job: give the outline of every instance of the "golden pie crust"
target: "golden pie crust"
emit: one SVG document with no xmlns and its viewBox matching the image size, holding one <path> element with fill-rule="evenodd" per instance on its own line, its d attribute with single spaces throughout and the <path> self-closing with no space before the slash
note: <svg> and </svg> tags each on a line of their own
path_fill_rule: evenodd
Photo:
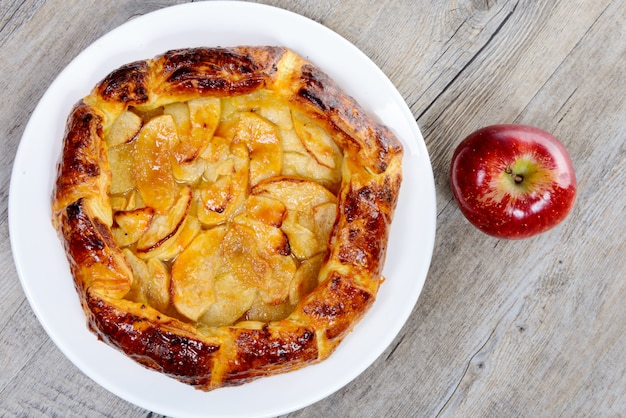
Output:
<svg viewBox="0 0 626 418">
<path fill-rule="evenodd" d="M 380 285 L 389 231 L 401 183 L 402 146 L 392 132 L 369 115 L 324 72 L 292 51 L 282 47 L 244 47 L 174 49 L 152 59 L 129 63 L 112 72 L 99 83 L 90 94 L 75 105 L 68 118 L 52 201 L 53 223 L 64 245 L 77 291 L 90 328 L 98 337 L 143 365 L 202 390 L 242 384 L 260 377 L 294 370 L 327 358 L 372 305 Z M 137 280 L 127 249 L 122 249 L 115 237 L 116 211 L 112 202 L 110 156 L 105 136 L 119 117 L 130 109 L 144 114 L 171 104 L 205 98 L 226 98 L 260 93 L 269 92 L 292 110 L 321 126 L 333 139 L 341 153 L 340 181 L 336 191 L 336 211 L 317 278 L 319 284 L 301 298 L 284 318 L 273 320 L 251 320 L 244 317 L 230 325 L 206 326 L 197 322 L 197 311 L 186 317 L 129 297 Z M 179 159 L 187 163 L 198 156 L 190 151 Z M 291 246 L 285 245 L 281 254 L 290 256 Z M 165 298 L 175 297 L 171 288 Z M 287 180 L 297 182 L 299 178 L 292 176 Z M 248 194 L 252 186 L 244 182 Z"/>
</svg>

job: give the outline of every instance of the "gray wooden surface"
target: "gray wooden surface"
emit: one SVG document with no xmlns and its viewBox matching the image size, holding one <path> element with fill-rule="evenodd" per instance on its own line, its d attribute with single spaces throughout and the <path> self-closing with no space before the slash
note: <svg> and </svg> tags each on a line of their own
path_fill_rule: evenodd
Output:
<svg viewBox="0 0 626 418">
<path fill-rule="evenodd" d="M 431 157 L 437 189 L 437 235 L 431 268 L 421 297 L 397 339 L 376 362 L 350 384 L 329 397 L 290 415 L 294 417 L 515 416 L 623 416 L 626 412 L 626 222 L 626 145 L 626 0 L 594 0 L 296 1 L 262 0 L 319 21 L 356 45 L 386 73 L 405 99 L 421 129 Z M 62 355 L 38 323 L 22 291 L 12 258 L 8 230 L 7 203 L 12 162 L 29 116 L 50 83 L 79 52 L 108 31 L 134 17 L 180 1 L 2 0 L 0 4 L 0 277 L 0 416 L 152 416 L 150 412 L 123 401 L 95 384 Z M 485 125 L 506 122 L 526 123 L 543 128 L 560 137 L 572 155 L 579 182 L 578 199 L 570 217 L 556 229 L 529 240 L 511 242 L 486 237 L 468 224 L 455 204 L 447 181 L 449 161 L 456 144 L 471 131 Z"/>
</svg>

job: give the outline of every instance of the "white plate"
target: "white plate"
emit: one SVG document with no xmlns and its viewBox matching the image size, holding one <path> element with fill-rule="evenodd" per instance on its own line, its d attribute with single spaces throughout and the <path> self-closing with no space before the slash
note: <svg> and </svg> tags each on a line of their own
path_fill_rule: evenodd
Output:
<svg viewBox="0 0 626 418">
<path fill-rule="evenodd" d="M 423 139 L 412 115 L 399 93 L 378 67 L 353 45 L 327 28 L 306 18 L 281 9 L 245 2 L 199 2 L 166 8 L 132 20 L 102 37 L 75 58 L 50 86 L 33 113 L 24 133 L 13 167 L 9 204 L 10 234 L 16 267 L 27 298 L 46 331 L 66 356 L 89 377 L 118 396 L 141 407 L 169 416 L 275 416 L 302 408 L 327 396 L 347 384 L 375 361 L 394 339 L 409 316 L 419 296 L 429 267 L 435 235 L 435 198 L 433 174 Z M 285 45 L 306 57 L 330 74 L 343 88 L 398 135 L 405 146 L 404 179 L 392 231 L 384 273 L 387 278 L 372 309 L 327 361 L 290 373 L 261 379 L 239 387 L 221 389 L 205 393 L 144 368 L 98 340 L 87 329 L 62 246 L 50 222 L 50 199 L 65 121 L 73 104 L 88 93 L 94 85 L 113 69 L 128 62 L 152 57 L 169 49 L 198 46 L 230 46 L 243 45 Z"/>
</svg>

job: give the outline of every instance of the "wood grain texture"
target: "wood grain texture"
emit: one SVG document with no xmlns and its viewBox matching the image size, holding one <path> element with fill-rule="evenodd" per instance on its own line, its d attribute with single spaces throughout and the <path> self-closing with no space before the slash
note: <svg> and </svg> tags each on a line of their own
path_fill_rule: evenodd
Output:
<svg viewBox="0 0 626 418">
<path fill-rule="evenodd" d="M 622 416 L 626 410 L 626 361 L 624 357 L 626 318 L 625 206 L 626 158 L 626 30 L 626 0 L 553 0 L 345 1 L 263 0 L 265 4 L 281 7 L 317 20 L 355 44 L 384 71 L 403 96 L 422 130 L 432 162 L 437 194 L 437 235 L 431 268 L 421 297 L 396 340 L 371 367 L 340 391 L 289 416 L 295 417 L 516 416 Z M 0 4 L 0 136 L 0 188 L 0 292 L 4 296 L 0 309 L 0 416 L 155 416 L 149 412 L 125 402 L 95 384 L 62 355 L 39 324 L 25 298 L 12 259 L 8 231 L 7 203 L 12 162 L 30 114 L 51 82 L 78 53 L 96 39 L 127 20 L 179 1 L 116 2 L 6 0 Z M 457 143 L 476 128 L 501 121 L 531 124 L 554 133 L 568 147 L 577 172 L 579 192 L 573 213 L 562 225 L 540 236 L 522 241 L 507 241 L 486 237 L 468 224 L 454 203 L 447 180 L 450 157 Z"/>
</svg>

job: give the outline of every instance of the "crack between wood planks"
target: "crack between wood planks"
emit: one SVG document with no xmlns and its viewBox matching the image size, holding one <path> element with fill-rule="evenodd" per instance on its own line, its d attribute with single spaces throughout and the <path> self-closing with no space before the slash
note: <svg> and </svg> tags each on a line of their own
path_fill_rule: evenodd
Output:
<svg viewBox="0 0 626 418">
<path fill-rule="evenodd" d="M 422 94 L 410 104 L 411 109 L 422 97 L 423 97 L 424 93 L 431 89 L 441 77 L 444 73 L 440 73 L 438 77 L 431 81 L 430 84 L 423 89 Z M 444 49 L 440 55 L 434 62 L 431 66 L 431 70 L 445 55 L 450 48 L 450 46 L 449 46 Z M 462 25 L 454 32 L 454 34 L 449 38 L 452 39 L 458 31 Z"/>
<path fill-rule="evenodd" d="M 577 92 L 578 88 L 577 86 L 566 99 L 555 113 L 555 116 L 559 114 L 564 108 L 573 96 L 576 92 Z M 569 112 L 569 110 L 568 110 L 560 117 L 557 123 L 558 124 L 562 121 Z"/>
<path fill-rule="evenodd" d="M 605 14 L 609 8 L 610 7 L 610 3 L 608 3 L 599 15 L 594 19 L 593 23 L 590 24 L 589 27 L 576 43 L 568 53 L 567 56 L 572 51 L 578 48 L 578 47 L 583 40 L 598 23 L 598 22 Z"/>
<path fill-rule="evenodd" d="M 576 93 L 578 89 L 578 87 L 576 87 L 570 94 L 559 108 L 555 113 L 557 114 L 561 112 L 561 111 L 573 96 Z"/>
<path fill-rule="evenodd" d="M 514 296 L 511 296 L 506 302 L 502 304 L 504 306 L 509 305 L 509 306 L 501 317 L 497 322 L 488 336 L 483 343 L 470 357 L 457 384 L 450 395 L 436 415 L 437 418 L 442 415 L 446 409 L 451 403 L 458 391 L 474 360 L 488 345 L 493 339 L 496 333 L 505 319 L 511 316 L 518 316 L 524 305 L 524 300 Z M 525 287 L 531 286 L 529 284 L 520 289 L 520 293 L 527 293 L 522 291 Z"/>
<path fill-rule="evenodd" d="M 462 375 L 452 392 L 444 404 L 438 412 L 437 411 L 436 417 L 439 417 L 445 410 L 458 391 L 461 384 L 465 378 L 474 358 L 484 349 L 492 338 L 496 331 L 501 321 L 498 322 L 484 342 L 474 353 L 470 358 L 467 363 Z"/>
<path fill-rule="evenodd" d="M 517 1 L 513 7 L 484 44 L 470 59 L 460 70 L 446 85 L 442 90 L 431 102 L 418 116 L 415 120 L 419 120 L 450 87 L 461 75 L 481 54 L 485 49 L 491 42 L 499 33 L 505 25 L 516 10 L 519 3 Z"/>
<path fill-rule="evenodd" d="M 407 335 L 402 335 L 399 340 L 392 349 L 385 359 L 385 361 L 389 361 L 399 346 L 403 341 L 406 336 Z"/>
<path fill-rule="evenodd" d="M 594 20 L 589 26 L 585 32 L 563 58 L 561 62 L 557 65 L 550 75 L 542 85 L 535 93 L 531 99 L 527 103 L 514 120 L 514 122 L 518 122 L 522 114 L 524 114 L 529 105 L 534 101 L 537 96 L 543 89 L 546 85 L 555 75 L 564 64 L 567 59 L 573 51 L 577 49 L 581 43 L 590 32 L 598 23 L 598 22 L 605 14 L 609 8 L 610 4 L 607 4 L 600 14 Z M 565 105 L 577 90 L 578 88 L 577 86 L 556 113 L 558 113 Z M 565 115 L 561 117 L 557 123 L 561 122 Z"/>
<path fill-rule="evenodd" d="M 444 206 L 437 214 L 437 218 L 442 214 L 451 203 L 455 200 L 453 196 L 451 197 L 450 197 Z"/>
<path fill-rule="evenodd" d="M 2 33 L 10 21 L 14 18 L 17 13 L 26 2 L 26 0 L 23 0 L 13 11 L 7 19 L 5 23 L 1 28 L 0 26 L 0 33 Z"/>
</svg>

